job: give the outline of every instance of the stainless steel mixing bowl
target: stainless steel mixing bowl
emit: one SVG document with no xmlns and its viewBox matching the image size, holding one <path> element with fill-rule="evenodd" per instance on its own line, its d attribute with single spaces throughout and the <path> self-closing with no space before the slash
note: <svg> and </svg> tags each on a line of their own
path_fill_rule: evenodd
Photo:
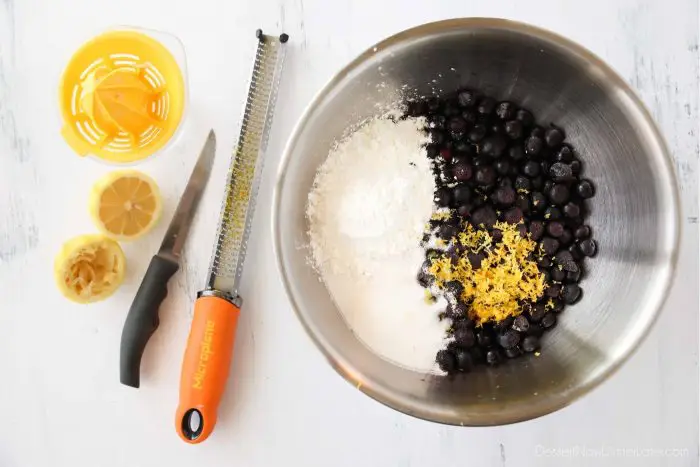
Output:
<svg viewBox="0 0 700 467">
<path fill-rule="evenodd" d="M 399 411 L 428 420 L 456 425 L 496 425 L 526 420 L 555 411 L 577 399 L 612 375 L 639 345 L 651 327 L 665 299 L 675 268 L 679 233 L 679 211 L 675 180 L 668 150 L 649 113 L 628 85 L 609 67 L 584 48 L 560 36 L 523 24 L 500 19 L 454 19 L 423 25 L 392 36 L 366 51 L 339 72 L 313 100 L 291 135 L 281 165 L 273 205 L 273 235 L 280 272 L 293 307 L 306 330 L 337 372 L 367 395 Z M 585 175 L 595 181 L 597 192 L 591 203 L 591 224 L 600 248 L 596 259 L 589 260 L 582 301 L 564 311 L 556 328 L 545 336 L 541 356 L 510 361 L 497 368 L 482 368 L 454 381 L 401 368 L 375 355 L 358 340 L 340 315 L 329 294 L 308 261 L 306 203 L 315 173 L 334 143 L 348 127 L 379 112 L 379 108 L 398 100 L 405 90 L 425 95 L 463 87 L 479 88 L 499 99 L 510 99 L 531 109 L 541 122 L 562 125 L 584 163 Z"/>
</svg>

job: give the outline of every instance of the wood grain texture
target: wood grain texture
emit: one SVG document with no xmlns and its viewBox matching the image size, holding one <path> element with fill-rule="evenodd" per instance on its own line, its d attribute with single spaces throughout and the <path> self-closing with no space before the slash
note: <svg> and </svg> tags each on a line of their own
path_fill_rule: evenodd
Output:
<svg viewBox="0 0 700 467">
<path fill-rule="evenodd" d="M 497 2 L 449 1 L 438 2 L 355 0 L 258 0 L 251 2 L 148 0 L 92 1 L 0 0 L 0 354 L 1 466 L 265 466 L 285 463 L 307 467 L 318 466 L 685 466 L 698 466 L 698 73 L 698 6 L 696 0 L 501 1 Z M 337 376 L 315 349 L 295 319 L 278 279 L 270 235 L 270 202 L 279 153 L 304 107 L 332 74 L 368 46 L 397 31 L 424 22 L 456 16 L 497 16 L 528 22 L 568 36 L 598 54 L 635 87 L 656 118 L 672 149 L 682 193 L 684 226 L 680 270 L 662 316 L 641 349 L 613 378 L 581 401 L 548 417 L 512 426 L 478 429 L 439 426 L 400 415 L 365 397 Z M 61 140 L 55 93 L 61 70 L 76 47 L 101 29 L 120 24 L 131 24 L 172 32 L 186 45 L 190 94 L 188 131 L 171 153 L 138 166 L 158 179 L 166 199 L 164 219 L 169 219 L 209 126 L 213 126 L 223 147 L 186 247 L 185 258 L 161 312 L 161 324 L 144 355 L 142 388 L 137 391 L 118 384 L 118 349 L 122 323 L 148 261 L 160 243 L 167 221 L 140 242 L 124 245 L 130 263 L 126 284 L 110 301 L 78 308 L 59 297 L 52 282 L 51 265 L 61 241 L 92 229 L 85 205 L 90 184 L 111 167 L 76 157 Z M 189 326 L 192 300 L 205 279 L 229 153 L 236 134 L 254 51 L 253 31 L 260 26 L 271 33 L 287 32 L 291 39 L 242 287 L 249 313 L 242 313 L 236 345 L 236 362 L 215 433 L 204 445 L 193 447 L 180 442 L 173 428 L 180 364 Z M 621 449 L 687 449 L 680 457 L 617 452 Z M 606 449 L 606 457 L 583 457 L 585 449 Z M 544 449 L 572 449 L 554 455 Z"/>
</svg>

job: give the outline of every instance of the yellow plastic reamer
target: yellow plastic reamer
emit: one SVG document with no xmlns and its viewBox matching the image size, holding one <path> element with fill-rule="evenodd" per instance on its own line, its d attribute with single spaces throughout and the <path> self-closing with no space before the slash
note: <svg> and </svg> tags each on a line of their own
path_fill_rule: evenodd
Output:
<svg viewBox="0 0 700 467">
<path fill-rule="evenodd" d="M 178 63 L 168 49 L 155 39 L 143 33 L 127 30 L 105 32 L 82 46 L 74 55 L 65 70 L 60 85 L 60 105 L 64 123 L 62 134 L 69 145 L 81 156 L 91 154 L 103 160 L 114 163 L 130 163 L 144 159 L 163 148 L 176 132 L 183 117 L 186 95 L 184 79 Z"/>
</svg>

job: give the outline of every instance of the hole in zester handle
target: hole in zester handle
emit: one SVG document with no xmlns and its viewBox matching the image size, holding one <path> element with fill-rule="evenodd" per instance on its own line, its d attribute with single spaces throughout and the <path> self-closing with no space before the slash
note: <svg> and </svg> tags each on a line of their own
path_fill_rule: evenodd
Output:
<svg viewBox="0 0 700 467">
<path fill-rule="evenodd" d="M 181 427 L 183 435 L 190 440 L 196 440 L 202 433 L 204 425 L 201 413 L 196 409 L 189 409 L 183 416 Z"/>
</svg>

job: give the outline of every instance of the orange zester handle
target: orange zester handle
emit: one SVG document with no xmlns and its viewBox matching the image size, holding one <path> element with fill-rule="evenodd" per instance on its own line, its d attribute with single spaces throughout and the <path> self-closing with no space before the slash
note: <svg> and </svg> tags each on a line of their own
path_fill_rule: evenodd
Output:
<svg viewBox="0 0 700 467">
<path fill-rule="evenodd" d="M 186 442 L 192 444 L 200 443 L 209 437 L 213 430 L 217 419 L 217 410 L 225 388 L 232 356 L 236 330 L 240 309 L 228 300 L 215 296 L 201 296 L 195 302 L 193 319 L 184 356 L 180 383 L 179 400 L 175 421 L 177 433 Z"/>
</svg>

